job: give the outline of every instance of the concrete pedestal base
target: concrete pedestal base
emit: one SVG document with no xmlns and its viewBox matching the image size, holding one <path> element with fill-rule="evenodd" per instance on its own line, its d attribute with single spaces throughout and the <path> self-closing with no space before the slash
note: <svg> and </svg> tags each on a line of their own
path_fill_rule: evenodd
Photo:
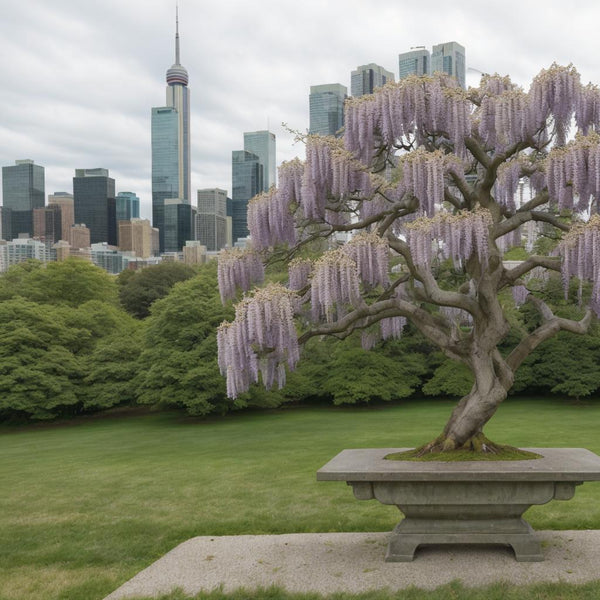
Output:
<svg viewBox="0 0 600 600">
<path fill-rule="evenodd" d="M 412 561 L 417 547 L 422 544 L 502 544 L 512 546 L 517 561 L 543 561 L 543 555 L 540 544 L 529 524 L 521 516 L 533 504 L 544 504 L 553 499 L 567 500 L 573 497 L 576 486 L 586 481 L 600 480 L 600 457 L 584 449 L 528 449 L 542 455 L 542 459 L 517 461 L 481 461 L 456 463 L 387 461 L 384 456 L 404 449 L 365 449 L 361 450 L 345 450 L 317 472 L 317 480 L 346 480 L 359 500 L 377 499 L 380 503 L 395 505 L 405 516 L 392 533 L 386 556 L 388 562 Z"/>
</svg>

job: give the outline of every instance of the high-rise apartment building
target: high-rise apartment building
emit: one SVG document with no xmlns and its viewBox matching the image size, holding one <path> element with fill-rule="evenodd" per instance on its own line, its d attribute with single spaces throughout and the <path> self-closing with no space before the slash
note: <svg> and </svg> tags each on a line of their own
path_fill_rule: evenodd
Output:
<svg viewBox="0 0 600 600">
<path fill-rule="evenodd" d="M 309 98 L 309 134 L 330 135 L 334 137 L 344 125 L 344 102 L 347 97 L 347 87 L 338 83 L 311 86 Z"/>
<path fill-rule="evenodd" d="M 443 72 L 456 78 L 462 88 L 466 88 L 466 57 L 465 48 L 456 42 L 448 42 L 439 44 L 433 46 L 431 57 L 431 72 Z"/>
<path fill-rule="evenodd" d="M 11 211 L 11 236 L 15 238 L 22 234 L 30 237 L 33 236 L 33 209 L 44 207 L 45 199 L 45 180 L 44 167 L 34 164 L 33 159 L 15 160 L 15 165 L 2 167 L 3 206 Z"/>
<path fill-rule="evenodd" d="M 140 201 L 136 194 L 132 192 L 119 192 L 116 197 L 116 216 L 117 222 L 130 220 L 135 218 L 139 218 Z"/>
<path fill-rule="evenodd" d="M 263 131 L 247 132 L 244 133 L 244 150 L 252 153 L 258 156 L 263 168 L 263 191 L 268 191 L 271 186 L 276 184 L 276 138 L 274 134 L 268 131 L 264 130 Z"/>
<path fill-rule="evenodd" d="M 399 79 L 403 79 L 411 75 L 421 76 L 430 74 L 430 69 L 431 53 L 423 46 L 412 48 L 410 51 L 399 54 Z"/>
<path fill-rule="evenodd" d="M 153 226 L 159 229 L 159 233 L 161 252 L 165 247 L 164 233 L 165 221 L 164 207 L 166 199 L 179 199 L 185 204 L 191 205 L 190 131 L 190 99 L 187 70 L 180 64 L 180 47 L 177 16 L 176 20 L 175 63 L 167 70 L 166 107 L 152 108 L 151 138 L 152 142 L 152 203 L 153 213 L 152 220 Z"/>
<path fill-rule="evenodd" d="M 205 246 L 207 250 L 212 252 L 221 250 L 227 245 L 232 245 L 232 240 L 227 237 L 228 230 L 227 223 L 227 191 L 217 188 L 197 190 L 196 234 L 195 239 Z"/>
<path fill-rule="evenodd" d="M 248 201 L 263 190 L 263 167 L 258 156 L 256 154 L 243 150 L 232 152 L 232 212 L 233 230 L 232 232 L 234 244 L 237 239 L 247 237 L 249 233 L 247 225 L 247 209 Z"/>
<path fill-rule="evenodd" d="M 48 196 L 48 207 L 55 206 L 60 207 L 61 223 L 61 239 L 71 243 L 70 232 L 75 221 L 74 218 L 74 202 L 73 195 L 66 192 L 56 192 L 53 194 Z"/>
<path fill-rule="evenodd" d="M 90 239 L 92 244 L 104 242 L 116 246 L 117 242 L 115 187 L 115 180 L 109 177 L 109 170 L 101 168 L 94 169 L 76 169 L 73 181 L 74 211 L 74 218 L 77 223 L 85 224 L 90 229 Z"/>
<path fill-rule="evenodd" d="M 366 65 L 358 66 L 357 69 L 351 72 L 351 96 L 356 97 L 373 93 L 376 89 L 385 85 L 386 83 L 394 81 L 394 74 L 381 66 L 371 63 Z"/>
</svg>

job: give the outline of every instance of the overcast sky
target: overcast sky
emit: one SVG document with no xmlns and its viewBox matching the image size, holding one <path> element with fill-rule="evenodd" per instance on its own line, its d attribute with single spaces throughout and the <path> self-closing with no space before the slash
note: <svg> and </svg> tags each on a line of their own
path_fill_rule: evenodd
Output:
<svg viewBox="0 0 600 600">
<path fill-rule="evenodd" d="M 512 75 L 513 80 L 528 88 L 531 77 L 553 62 L 576 65 L 584 82 L 600 83 L 599 37 L 600 5 L 594 0 L 580 0 L 571 3 L 555 0 L 453 0 L 259 0 L 179 0 L 181 63 L 188 69 L 191 94 L 192 190 L 208 187 L 231 189 L 231 150 L 243 149 L 243 132 L 269 128 L 277 136 L 277 163 L 303 154 L 303 149 L 280 124 L 304 132 L 308 127 L 308 97 L 310 85 L 341 83 L 350 87 L 350 72 L 359 65 L 375 62 L 398 75 L 398 54 L 415 46 L 457 41 L 466 47 L 467 83 L 476 86 L 480 71 Z M 12 165 L 16 159 L 28 158 L 45 167 L 46 195 L 59 191 L 71 192 L 74 168 L 107 168 L 116 181 L 116 191 L 135 191 L 142 200 L 142 217 L 151 216 L 150 108 L 165 105 L 165 73 L 174 61 L 175 0 L 0 0 L 0 166 Z"/>
</svg>

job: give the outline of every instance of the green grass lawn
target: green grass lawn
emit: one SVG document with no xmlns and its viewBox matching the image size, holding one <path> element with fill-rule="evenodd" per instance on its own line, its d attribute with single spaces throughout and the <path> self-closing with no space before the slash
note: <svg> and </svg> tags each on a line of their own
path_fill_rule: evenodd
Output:
<svg viewBox="0 0 600 600">
<path fill-rule="evenodd" d="M 92 418 L 65 425 L 0 428 L 0 482 L 0 599 L 7 600 L 30 598 L 81 600 L 99 599 L 179 543 L 196 535 L 266 534 L 270 533 L 391 530 L 398 520 L 397 509 L 374 502 L 357 502 L 346 484 L 315 481 L 315 471 L 340 450 L 353 447 L 412 447 L 433 438 L 441 429 L 454 403 L 429 400 L 376 408 L 301 408 L 239 414 L 220 419 L 190 420 L 172 412 L 115 418 Z M 585 447 L 600 454 L 600 402 L 580 405 L 542 400 L 507 400 L 485 431 L 492 440 L 518 446 Z M 600 484 L 589 483 L 579 488 L 573 500 L 531 508 L 526 517 L 536 529 L 600 529 Z"/>
</svg>

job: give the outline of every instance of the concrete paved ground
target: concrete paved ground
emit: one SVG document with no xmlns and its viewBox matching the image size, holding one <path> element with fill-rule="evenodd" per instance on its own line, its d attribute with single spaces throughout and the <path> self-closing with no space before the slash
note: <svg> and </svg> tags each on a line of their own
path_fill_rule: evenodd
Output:
<svg viewBox="0 0 600 600">
<path fill-rule="evenodd" d="M 114 600 L 144 595 L 157 596 L 178 587 L 191 594 L 221 586 L 226 590 L 277 585 L 292 591 L 316 591 L 322 593 L 346 591 L 356 593 L 372 589 L 388 588 L 395 590 L 413 586 L 432 589 L 456 579 L 462 580 L 464 585 L 476 587 L 499 581 L 508 581 L 515 584 L 530 584 L 540 582 L 559 582 L 580 583 L 600 578 L 600 531 L 544 531 L 536 533 L 542 541 L 545 562 L 521 563 L 515 561 L 512 549 L 500 546 L 420 546 L 412 563 L 384 563 L 384 556 L 389 533 L 337 533 L 246 536 L 196 537 L 182 543 L 108 596 L 105 600 Z"/>
</svg>

